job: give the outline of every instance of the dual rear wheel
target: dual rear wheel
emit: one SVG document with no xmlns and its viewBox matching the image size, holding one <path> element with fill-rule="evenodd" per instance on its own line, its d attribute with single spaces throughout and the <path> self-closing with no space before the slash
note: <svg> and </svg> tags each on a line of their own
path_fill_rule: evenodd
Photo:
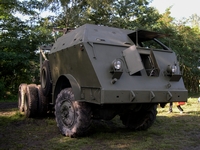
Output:
<svg viewBox="0 0 200 150">
<path fill-rule="evenodd" d="M 43 116 L 47 113 L 48 109 L 48 101 L 51 97 L 52 85 L 50 67 L 48 59 L 43 62 L 41 76 L 41 85 L 31 84 L 22 84 L 19 86 L 18 99 L 18 107 L 20 111 L 25 113 L 26 117 L 34 117 Z"/>
<path fill-rule="evenodd" d="M 24 112 L 24 105 L 26 97 L 26 93 L 27 89 L 26 91 L 27 85 L 28 84 L 22 83 L 24 84 L 20 84 L 18 91 L 18 107 L 20 112 Z"/>
<path fill-rule="evenodd" d="M 27 118 L 31 118 L 43 116 L 47 113 L 48 105 L 48 98 L 46 97 L 42 94 L 42 90 L 40 85 L 32 84 L 22 84 L 19 86 L 18 99 L 18 107 L 20 112 L 24 112 L 24 113 Z"/>
</svg>

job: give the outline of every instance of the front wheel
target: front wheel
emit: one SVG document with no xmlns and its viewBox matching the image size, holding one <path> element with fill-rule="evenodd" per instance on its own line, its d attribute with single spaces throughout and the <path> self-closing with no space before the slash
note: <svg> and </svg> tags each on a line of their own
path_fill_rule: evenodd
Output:
<svg viewBox="0 0 200 150">
<path fill-rule="evenodd" d="M 57 125 L 63 135 L 71 137 L 82 136 L 88 133 L 89 130 L 91 126 L 91 109 L 89 105 L 87 103 L 83 102 L 75 101 L 74 96 L 74 95 L 71 88 L 65 88 L 67 89 L 63 89 L 58 95 L 57 100 L 56 98 L 55 113 Z"/>
<path fill-rule="evenodd" d="M 128 128 L 134 130 L 145 130 L 152 126 L 156 118 L 157 112 L 157 104 L 153 104 L 145 105 L 143 103 L 143 108 L 142 108 L 138 111 L 131 110 L 126 113 L 122 115 L 120 115 L 120 119 L 121 119 L 123 124 Z"/>
</svg>

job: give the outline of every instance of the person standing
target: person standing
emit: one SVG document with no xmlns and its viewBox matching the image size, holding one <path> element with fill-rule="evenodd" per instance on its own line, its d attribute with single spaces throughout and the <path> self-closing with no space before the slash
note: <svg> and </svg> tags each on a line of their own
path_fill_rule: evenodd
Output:
<svg viewBox="0 0 200 150">
<path fill-rule="evenodd" d="M 183 111 L 183 110 L 179 103 L 177 101 L 177 107 L 182 115 Z M 170 102 L 169 111 L 168 113 L 172 113 L 173 112 L 172 108 L 173 106 L 173 102 Z"/>
</svg>

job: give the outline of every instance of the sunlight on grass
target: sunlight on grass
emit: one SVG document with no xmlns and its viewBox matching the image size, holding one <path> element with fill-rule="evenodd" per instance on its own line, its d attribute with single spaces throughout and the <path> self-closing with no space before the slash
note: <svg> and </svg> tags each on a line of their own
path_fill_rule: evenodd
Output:
<svg viewBox="0 0 200 150">
<path fill-rule="evenodd" d="M 13 122 L 14 121 L 21 120 L 25 118 L 25 116 L 18 111 L 14 110 L 12 110 L 8 111 L 0 112 L 0 126 L 4 126 L 8 125 L 8 124 Z"/>
<path fill-rule="evenodd" d="M 17 113 L 15 112 L 18 110 L 14 109 L 10 109 L 8 110 L 0 110 L 0 116 L 12 116 Z"/>
<path fill-rule="evenodd" d="M 173 105 L 173 113 L 168 114 L 169 108 L 169 104 L 166 105 L 165 108 L 161 108 L 159 105 L 157 110 L 158 112 L 157 116 L 169 116 L 167 117 L 178 115 L 194 115 L 199 116 L 200 114 L 200 103 L 198 103 L 198 98 L 194 98 L 190 97 L 189 99 L 188 97 L 188 100 L 185 105 L 181 106 L 183 108 L 184 112 L 183 114 L 180 114 L 178 108 L 177 109 L 175 102 Z"/>
</svg>

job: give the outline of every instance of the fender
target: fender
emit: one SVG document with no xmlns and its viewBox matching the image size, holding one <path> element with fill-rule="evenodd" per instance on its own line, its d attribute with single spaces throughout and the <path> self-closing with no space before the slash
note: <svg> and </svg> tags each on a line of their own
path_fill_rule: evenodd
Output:
<svg viewBox="0 0 200 150">
<path fill-rule="evenodd" d="M 56 84 L 54 91 L 54 105 L 57 97 L 57 96 L 60 92 L 62 90 L 65 88 L 69 88 L 71 87 L 74 94 L 75 100 L 80 100 L 81 98 L 81 89 L 79 84 L 75 78 L 70 74 L 64 74 L 60 76 L 57 81 Z"/>
</svg>

